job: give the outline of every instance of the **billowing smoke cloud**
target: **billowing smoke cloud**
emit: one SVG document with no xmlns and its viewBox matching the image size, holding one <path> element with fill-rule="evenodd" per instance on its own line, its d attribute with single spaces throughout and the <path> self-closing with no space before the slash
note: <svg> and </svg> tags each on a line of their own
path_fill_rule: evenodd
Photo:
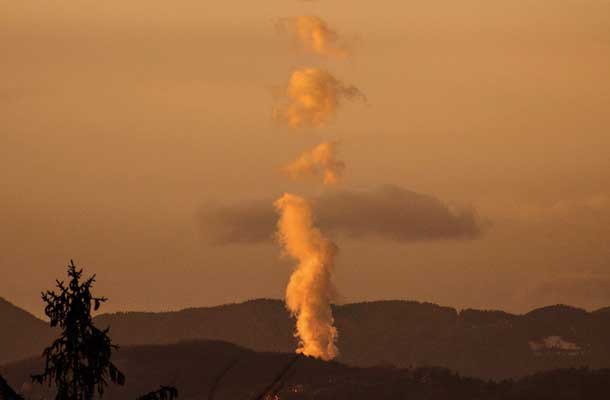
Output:
<svg viewBox="0 0 610 400">
<path fill-rule="evenodd" d="M 277 26 L 279 30 L 291 34 L 299 43 L 305 51 L 327 57 L 333 57 L 342 59 L 346 58 L 351 54 L 345 41 L 320 18 L 315 16 L 299 16 L 291 18 L 284 18 L 278 21 Z"/>
<path fill-rule="evenodd" d="M 286 291 L 286 306 L 297 319 L 296 335 L 300 340 L 297 352 L 326 360 L 334 359 L 337 354 L 336 340 L 337 334 L 332 314 L 331 305 L 335 291 L 331 280 L 334 267 L 334 258 L 337 252 L 336 244 L 324 237 L 314 225 L 311 205 L 304 198 L 291 194 L 285 194 L 273 203 L 280 216 L 277 226 L 278 238 L 286 254 L 298 261 L 298 265 L 290 278 Z"/>
<path fill-rule="evenodd" d="M 354 86 L 347 86 L 337 79 L 327 71 L 321 68 L 309 67 L 294 70 L 286 87 L 284 95 L 274 108 L 273 113 L 274 120 L 285 121 L 290 127 L 302 127 L 306 126 L 319 127 L 330 121 L 333 117 L 342 100 L 365 99 L 364 94 Z"/>
<path fill-rule="evenodd" d="M 383 186 L 371 191 L 340 190 L 332 191 L 313 199 L 312 203 L 316 210 L 318 227 L 328 234 L 345 236 L 354 238 L 373 237 L 402 242 L 407 242 L 452 239 L 471 239 L 480 236 L 485 225 L 473 209 L 453 207 L 446 204 L 434 197 L 417 193 L 395 186 Z M 275 216 L 270 200 L 265 200 L 219 207 L 208 207 L 201 213 L 202 229 L 207 238 L 217 244 L 270 242 L 273 235 Z"/>
<path fill-rule="evenodd" d="M 295 160 L 289 164 L 283 167 L 283 171 L 292 179 L 296 180 L 308 177 L 322 177 L 324 185 L 334 185 L 338 183 L 341 178 L 346 166 L 344 162 L 337 160 L 336 153 L 336 142 L 323 142 L 312 149 L 303 153 Z"/>
</svg>

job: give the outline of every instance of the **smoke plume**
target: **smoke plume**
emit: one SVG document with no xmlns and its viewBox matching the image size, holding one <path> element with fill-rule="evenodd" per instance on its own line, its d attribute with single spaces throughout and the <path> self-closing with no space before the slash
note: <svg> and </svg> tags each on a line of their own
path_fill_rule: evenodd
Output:
<svg viewBox="0 0 610 400">
<path fill-rule="evenodd" d="M 351 54 L 347 45 L 336 32 L 329 27 L 325 21 L 318 17 L 314 16 L 299 16 L 297 17 L 280 19 L 277 25 L 279 30 L 289 33 L 302 46 L 305 51 L 327 57 L 332 57 L 342 59 L 346 58 Z"/>
<path fill-rule="evenodd" d="M 319 127 L 324 125 L 332 119 L 342 100 L 365 99 L 364 95 L 356 86 L 347 86 L 337 79 L 327 71 L 320 68 L 311 67 L 294 70 L 290 78 L 280 103 L 275 106 L 273 112 L 274 119 L 285 122 L 292 127 Z"/>
<path fill-rule="evenodd" d="M 286 304 L 291 313 L 297 318 L 296 335 L 300 339 L 297 352 L 326 360 L 334 359 L 337 354 L 336 340 L 337 332 L 332 314 L 331 305 L 334 295 L 334 290 L 331 279 L 334 267 L 334 258 L 337 252 L 337 246 L 325 237 L 314 225 L 311 205 L 301 197 L 287 193 L 275 201 L 274 205 L 280 217 L 277 227 L 278 238 L 286 254 L 298 261 L 298 265 L 290 278 L 286 291 Z"/>
<path fill-rule="evenodd" d="M 371 190 L 332 190 L 310 201 L 316 210 L 319 228 L 329 235 L 339 235 L 355 238 L 377 238 L 404 243 L 419 241 L 458 239 L 473 239 L 481 235 L 487 225 L 472 208 L 450 206 L 435 197 L 410 191 L 397 186 L 387 185 Z M 202 230 L 208 240 L 216 244 L 270 242 L 274 229 L 275 215 L 269 198 L 257 201 L 253 201 L 220 206 L 209 206 L 200 213 Z"/>
<path fill-rule="evenodd" d="M 337 160 L 336 155 L 336 142 L 323 142 L 312 149 L 304 152 L 295 160 L 289 164 L 283 167 L 283 171 L 292 179 L 296 180 L 308 177 L 322 177 L 324 185 L 334 185 L 338 183 L 341 178 L 346 166 L 344 162 Z"/>
</svg>

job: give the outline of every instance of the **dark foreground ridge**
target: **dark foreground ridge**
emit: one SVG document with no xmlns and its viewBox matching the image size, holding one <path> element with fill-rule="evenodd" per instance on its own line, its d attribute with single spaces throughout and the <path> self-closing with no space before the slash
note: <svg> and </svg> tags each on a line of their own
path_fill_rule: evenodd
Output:
<svg viewBox="0 0 610 400">
<path fill-rule="evenodd" d="M 21 396 L 17 394 L 4 378 L 0 375 L 0 400 L 23 400 Z"/>
<path fill-rule="evenodd" d="M 340 362 L 350 365 L 363 367 L 384 365 L 402 368 L 426 366 L 438 366 L 448 368 L 466 376 L 499 379 L 524 376 L 545 370 L 586 366 L 596 369 L 610 367 L 610 313 L 605 309 L 593 312 L 562 305 L 540 308 L 523 315 L 516 315 L 499 311 L 457 310 L 428 303 L 401 301 L 379 301 L 344 305 L 334 307 L 334 314 L 339 333 Z M 185 340 L 200 339 L 223 340 L 255 351 L 292 353 L 296 345 L 293 335 L 294 324 L 280 300 L 254 300 L 241 303 L 205 308 L 193 308 L 175 312 L 153 313 L 130 312 L 100 315 L 94 321 L 101 329 L 110 325 L 113 341 L 119 345 L 170 344 Z M 43 322 L 24 312 L 21 316 L 28 325 L 21 326 L 19 320 L 14 318 L 6 333 L 20 338 L 19 346 L 8 346 L 5 339 L 0 340 L 0 363 L 21 359 L 38 354 L 48 340 L 47 328 Z M 0 320 L 5 318 L 3 309 L 0 305 Z"/>
<path fill-rule="evenodd" d="M 107 398 L 115 400 L 132 399 L 161 380 L 170 378 L 171 384 L 180 388 L 180 399 L 253 400 L 268 387 L 272 386 L 271 394 L 266 399 L 274 399 L 274 392 L 283 400 L 298 399 L 367 400 L 403 399 L 415 400 L 460 399 L 497 400 L 586 400 L 606 399 L 610 389 L 610 370 L 567 369 L 544 372 L 515 381 L 492 382 L 462 377 L 444 368 L 426 368 L 400 369 L 389 367 L 356 368 L 335 362 L 325 362 L 301 356 L 294 363 L 295 355 L 284 353 L 258 353 L 229 343 L 214 341 L 191 341 L 170 345 L 154 345 L 127 347 L 117 351 L 115 361 L 128 377 L 125 387 L 112 386 L 108 389 Z M 30 385 L 29 373 L 41 368 L 42 359 L 31 359 L 2 367 L 0 371 L 12 386 L 22 392 L 26 398 L 36 399 L 48 397 L 44 387 Z M 276 379 L 282 371 L 286 372 L 280 379 Z"/>
</svg>

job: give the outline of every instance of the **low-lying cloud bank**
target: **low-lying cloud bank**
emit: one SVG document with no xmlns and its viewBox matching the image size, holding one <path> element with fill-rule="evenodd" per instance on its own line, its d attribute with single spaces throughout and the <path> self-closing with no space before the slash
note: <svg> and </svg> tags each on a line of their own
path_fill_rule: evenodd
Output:
<svg viewBox="0 0 610 400">
<path fill-rule="evenodd" d="M 385 185 L 369 191 L 349 190 L 332 191 L 313 199 L 314 212 L 317 226 L 325 233 L 353 238 L 374 237 L 401 242 L 407 242 L 448 239 L 474 239 L 482 234 L 483 224 L 474 209 L 453 207 L 432 196 L 421 194 L 394 185 Z M 278 217 L 273 208 L 273 199 L 262 200 L 219 206 L 208 206 L 200 212 L 200 222 L 203 234 L 208 241 L 218 244 L 272 242 Z"/>
</svg>

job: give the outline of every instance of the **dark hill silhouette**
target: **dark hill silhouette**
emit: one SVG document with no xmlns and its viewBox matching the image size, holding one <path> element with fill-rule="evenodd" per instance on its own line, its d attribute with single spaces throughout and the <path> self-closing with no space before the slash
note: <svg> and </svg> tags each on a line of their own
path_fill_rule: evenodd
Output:
<svg viewBox="0 0 610 400">
<path fill-rule="evenodd" d="M 562 305 L 540 308 L 523 315 L 515 315 L 499 311 L 482 311 L 469 309 L 458 313 L 455 309 L 434 304 L 403 301 L 378 301 L 337 306 L 333 308 L 339 335 L 340 361 L 356 366 L 392 365 L 403 367 L 430 365 L 447 367 L 465 375 L 487 378 L 517 377 L 548 369 L 575 367 L 586 365 L 595 368 L 610 367 L 610 313 L 590 313 L 584 310 Z M 292 351 L 297 343 L 292 335 L 294 323 L 288 316 L 282 302 L 277 300 L 255 300 L 244 303 L 166 313 L 125 313 L 102 315 L 95 320 L 102 326 L 111 325 L 116 343 L 127 345 L 153 343 L 161 344 L 196 338 L 224 340 L 258 351 Z"/>
<path fill-rule="evenodd" d="M 0 296 L 0 364 L 11 361 L 41 354 L 43 348 L 50 342 L 53 335 L 47 323 L 37 318 L 31 314 L 15 306 Z"/>
<path fill-rule="evenodd" d="M 603 307 L 605 308 L 601 308 L 594 311 L 594 313 L 610 313 L 610 307 Z"/>
<path fill-rule="evenodd" d="M 356 366 L 392 365 L 403 368 L 414 366 L 438 366 L 450 368 L 464 375 L 495 379 L 521 376 L 548 369 L 588 366 L 595 368 L 610 367 L 610 312 L 592 312 L 560 305 L 536 309 L 524 315 L 515 315 L 500 311 L 482 311 L 469 309 L 459 312 L 452 308 L 433 304 L 403 301 L 378 301 L 344 305 L 333 307 L 339 334 L 340 362 Z M 294 323 L 280 300 L 251 300 L 243 303 L 204 308 L 193 308 L 175 312 L 152 313 L 132 312 L 100 315 L 93 320 L 101 329 L 110 325 L 113 341 L 120 345 L 165 344 L 194 339 L 224 340 L 257 351 L 292 352 L 297 342 L 293 336 Z"/>
<path fill-rule="evenodd" d="M 392 399 L 427 400 L 473 400 L 591 400 L 606 399 L 610 389 L 610 370 L 591 371 L 586 369 L 557 370 L 533 375 L 516 382 L 491 383 L 476 379 L 461 377 L 444 368 L 426 368 L 400 369 L 389 367 L 356 368 L 333 362 L 325 362 L 300 356 L 277 386 L 281 400 L 317 399 L 340 400 L 388 400 Z M 256 398 L 294 359 L 295 355 L 284 353 L 258 353 L 232 344 L 215 341 L 190 341 L 169 345 L 125 347 L 117 352 L 115 362 L 127 375 L 126 385 L 122 387 L 115 386 L 108 389 L 106 397 L 114 400 L 133 399 L 144 390 L 170 377 L 168 383 L 180 387 L 180 399 L 250 400 Z M 27 398 L 42 398 L 44 388 L 29 385 L 29 373 L 40 368 L 42 359 L 31 359 L 6 366 L 1 371 L 13 387 L 25 389 Z"/>
</svg>

